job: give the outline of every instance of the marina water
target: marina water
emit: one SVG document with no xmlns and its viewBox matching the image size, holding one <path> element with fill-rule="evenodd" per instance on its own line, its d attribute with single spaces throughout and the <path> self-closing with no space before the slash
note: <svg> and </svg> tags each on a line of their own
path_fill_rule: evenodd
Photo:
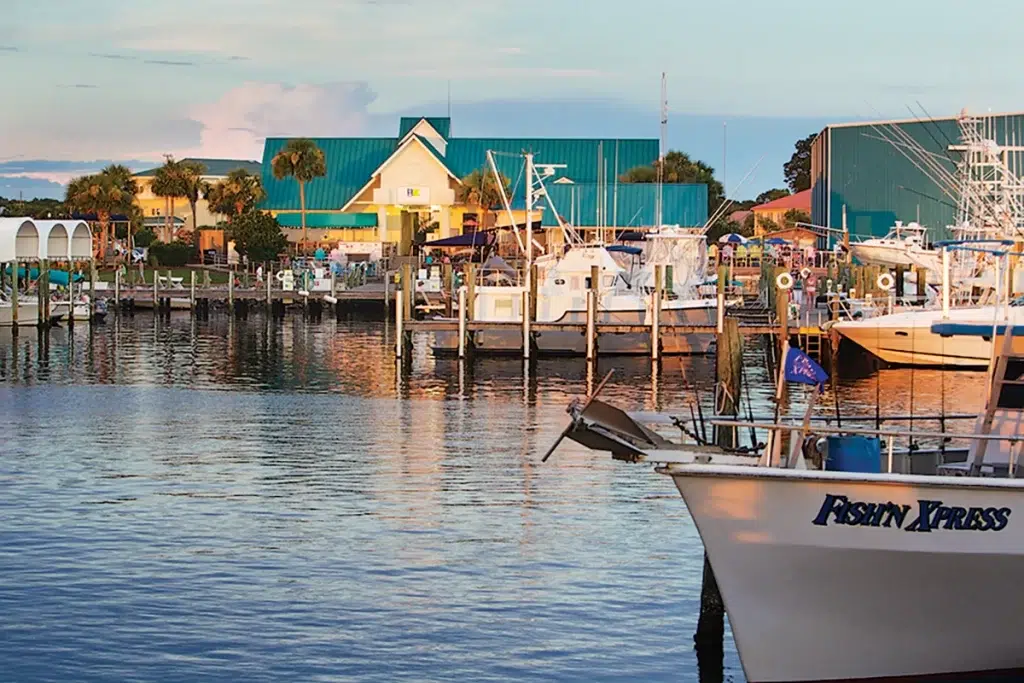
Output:
<svg viewBox="0 0 1024 683">
<path fill-rule="evenodd" d="M 602 359 L 595 370 L 578 359 L 540 359 L 526 375 L 521 359 L 478 359 L 469 363 L 434 358 L 421 342 L 404 369 L 393 360 L 393 332 L 384 321 L 214 320 L 200 323 L 178 313 L 165 321 L 146 314 L 68 330 L 0 332 L 0 418 L 4 423 L 0 492 L 0 681 L 154 681 L 701 680 L 691 642 L 698 612 L 703 555 L 699 537 L 672 483 L 646 466 L 617 463 L 566 442 L 547 465 L 538 457 L 568 421 L 564 407 L 616 369 L 601 397 L 632 410 L 682 410 L 695 383 L 709 411 L 714 381 L 713 358 L 667 359 L 652 378 L 648 359 Z M 932 412 L 977 410 L 983 400 L 983 374 L 893 370 L 842 384 L 843 411 L 872 413 L 878 396 L 885 410 Z M 770 381 L 756 343 L 747 350 L 752 410 L 769 413 Z M 727 636 L 724 672 L 704 672 L 704 680 L 744 681 L 735 648 Z"/>
</svg>

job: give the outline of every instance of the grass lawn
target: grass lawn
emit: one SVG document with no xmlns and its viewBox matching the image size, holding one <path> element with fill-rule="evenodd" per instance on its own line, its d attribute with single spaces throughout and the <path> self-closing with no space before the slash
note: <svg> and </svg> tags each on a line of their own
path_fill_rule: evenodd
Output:
<svg viewBox="0 0 1024 683">
<path fill-rule="evenodd" d="M 187 285 L 190 281 L 190 272 L 195 270 L 197 286 L 203 283 L 203 269 L 186 267 L 178 268 L 160 268 L 156 269 L 149 267 L 145 267 L 145 279 L 147 283 L 153 283 L 153 271 L 157 270 L 163 276 L 169 269 L 173 277 L 181 277 L 183 284 Z M 228 272 L 210 270 L 209 274 L 210 282 L 214 284 L 226 284 L 228 280 Z M 114 282 L 116 272 L 112 269 L 103 269 L 98 272 L 98 281 Z M 138 277 L 139 270 L 137 266 L 128 270 L 127 278 Z"/>
</svg>

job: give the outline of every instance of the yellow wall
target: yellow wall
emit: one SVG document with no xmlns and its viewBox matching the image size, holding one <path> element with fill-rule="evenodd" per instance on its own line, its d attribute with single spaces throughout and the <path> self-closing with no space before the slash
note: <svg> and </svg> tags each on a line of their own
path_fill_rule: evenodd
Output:
<svg viewBox="0 0 1024 683">
<path fill-rule="evenodd" d="M 194 221 L 191 213 L 191 209 L 186 198 L 175 198 L 173 215 L 186 219 L 185 229 L 194 230 L 196 226 L 215 226 L 218 222 L 226 220 L 226 216 L 209 212 L 209 204 L 204 198 L 200 198 L 197 204 L 196 210 L 198 221 Z M 140 191 L 136 196 L 136 203 L 147 217 L 168 215 L 169 207 L 169 200 L 152 194 L 151 185 L 153 180 L 152 176 L 139 176 L 135 178 Z M 204 178 L 207 182 L 214 183 L 223 178 L 210 176 Z"/>
</svg>

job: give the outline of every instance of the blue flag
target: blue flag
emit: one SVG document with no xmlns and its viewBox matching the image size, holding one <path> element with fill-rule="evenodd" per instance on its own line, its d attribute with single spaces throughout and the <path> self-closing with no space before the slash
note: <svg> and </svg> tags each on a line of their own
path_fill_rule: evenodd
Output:
<svg viewBox="0 0 1024 683">
<path fill-rule="evenodd" d="M 828 380 L 828 375 L 819 364 L 798 348 L 790 346 L 788 350 L 784 367 L 784 376 L 787 382 L 817 385 L 823 390 L 823 383 Z"/>
</svg>

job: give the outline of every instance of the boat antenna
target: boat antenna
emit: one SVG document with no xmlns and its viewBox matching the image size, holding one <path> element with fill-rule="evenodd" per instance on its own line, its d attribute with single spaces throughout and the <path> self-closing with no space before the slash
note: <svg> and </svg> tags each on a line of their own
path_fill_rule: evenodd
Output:
<svg viewBox="0 0 1024 683">
<path fill-rule="evenodd" d="M 655 229 L 660 229 L 663 221 L 663 192 L 665 151 L 667 136 L 668 112 L 666 73 L 662 71 L 661 78 L 661 99 L 660 103 L 661 109 L 659 148 L 656 176 L 657 187 L 656 194 Z"/>
</svg>

